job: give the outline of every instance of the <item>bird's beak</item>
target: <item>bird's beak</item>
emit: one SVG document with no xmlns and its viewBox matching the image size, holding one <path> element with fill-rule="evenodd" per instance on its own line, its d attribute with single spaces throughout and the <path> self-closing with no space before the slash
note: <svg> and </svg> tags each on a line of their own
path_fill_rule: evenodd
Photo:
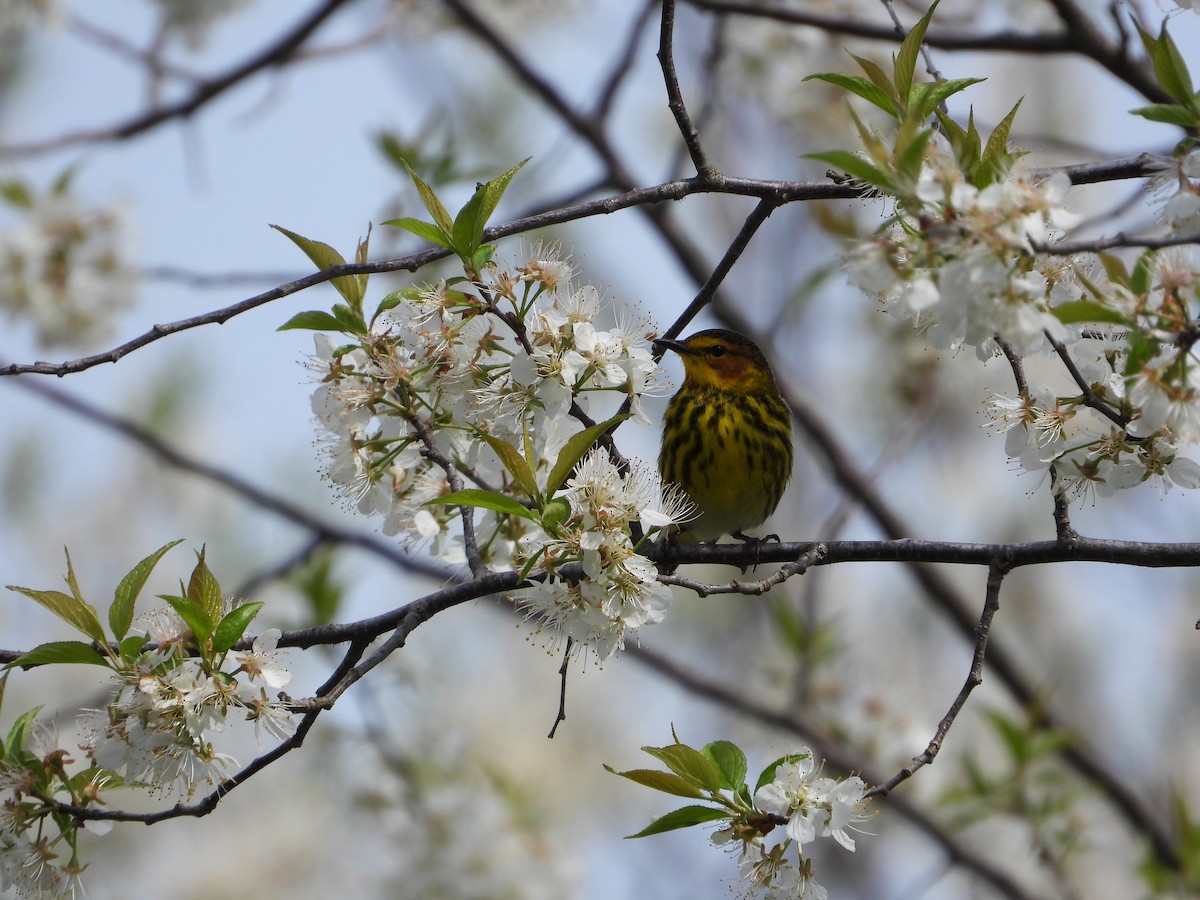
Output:
<svg viewBox="0 0 1200 900">
<path fill-rule="evenodd" d="M 670 339 L 657 339 L 652 342 L 652 345 L 663 350 L 672 350 L 681 355 L 685 355 L 690 352 L 690 348 L 683 342 Z"/>
</svg>

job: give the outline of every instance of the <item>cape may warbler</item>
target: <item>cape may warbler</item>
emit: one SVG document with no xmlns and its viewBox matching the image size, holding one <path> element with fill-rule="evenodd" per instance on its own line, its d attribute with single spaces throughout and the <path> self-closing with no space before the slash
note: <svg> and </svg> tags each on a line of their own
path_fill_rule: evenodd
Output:
<svg viewBox="0 0 1200 900">
<path fill-rule="evenodd" d="M 680 354 L 685 370 L 684 384 L 669 402 L 665 415 L 659 467 L 664 483 L 677 483 L 695 503 L 700 515 L 683 527 L 700 541 L 713 540 L 726 533 L 747 540 L 742 530 L 759 525 L 776 509 L 791 475 L 793 458 L 790 412 L 779 391 L 767 361 L 757 346 L 746 337 L 726 329 L 700 331 L 684 340 L 658 340 L 653 343 Z"/>
</svg>

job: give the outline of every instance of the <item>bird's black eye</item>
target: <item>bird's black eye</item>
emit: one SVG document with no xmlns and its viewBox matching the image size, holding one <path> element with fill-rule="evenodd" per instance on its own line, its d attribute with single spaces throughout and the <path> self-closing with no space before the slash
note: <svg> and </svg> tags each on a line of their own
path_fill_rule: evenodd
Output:
<svg viewBox="0 0 1200 900">
<path fill-rule="evenodd" d="M 723 357 L 728 351 L 724 345 L 717 344 L 712 346 L 709 350 L 709 354 L 714 357 Z"/>
</svg>

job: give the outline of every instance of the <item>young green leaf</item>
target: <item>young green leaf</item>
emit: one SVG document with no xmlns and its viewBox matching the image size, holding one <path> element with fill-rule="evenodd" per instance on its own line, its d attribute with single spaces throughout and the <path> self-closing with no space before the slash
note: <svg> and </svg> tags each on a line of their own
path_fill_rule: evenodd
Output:
<svg viewBox="0 0 1200 900">
<path fill-rule="evenodd" d="M 143 635 L 139 634 L 134 634 L 120 641 L 119 646 L 120 658 L 126 663 L 130 663 L 138 657 L 147 642 L 147 638 Z"/>
<path fill-rule="evenodd" d="M 261 609 L 264 604 L 258 600 L 237 607 L 224 616 L 217 625 L 213 633 L 213 650 L 221 654 L 228 650 L 239 641 L 251 622 Z"/>
<path fill-rule="evenodd" d="M 992 131 L 982 152 L 981 161 L 985 163 L 1009 154 L 1008 144 L 1011 128 L 1018 110 L 1023 100 L 1022 97 Z"/>
<path fill-rule="evenodd" d="M 281 226 L 271 225 L 270 227 L 285 235 L 305 253 L 313 264 L 321 271 L 337 265 L 345 265 L 345 260 L 335 248 L 322 242 L 306 238 Z M 332 285 L 353 308 L 361 309 L 363 291 L 365 286 L 359 282 L 359 276 L 339 276 L 331 279 Z"/>
<path fill-rule="evenodd" d="M 1144 118 L 1148 120 L 1188 128 L 1196 127 L 1199 118 L 1196 113 L 1182 106 L 1170 104 L 1153 104 L 1148 106 L 1131 109 L 1130 113 Z"/>
<path fill-rule="evenodd" d="M 758 779 L 755 786 L 755 793 L 764 786 L 774 781 L 777 769 L 783 765 L 792 763 L 806 758 L 809 754 L 789 754 L 775 760 L 771 763 L 763 770 Z"/>
<path fill-rule="evenodd" d="M 440 246 L 450 250 L 454 249 L 453 241 L 448 233 L 436 225 L 411 217 L 404 217 L 383 222 L 382 224 L 401 228 Z"/>
<path fill-rule="evenodd" d="M 917 61 L 926 31 L 940 0 L 936 0 L 922 18 L 905 37 L 895 58 L 893 80 L 902 106 L 907 110 L 909 106 L 909 102 Z"/>
<path fill-rule="evenodd" d="M 599 438 L 613 426 L 628 418 L 628 414 L 622 414 L 586 428 L 571 437 L 564 445 L 548 477 L 546 487 L 546 495 L 550 496 L 560 489 L 585 454 L 595 445 Z"/>
<path fill-rule="evenodd" d="M 432 188 L 417 175 L 406 160 L 402 160 L 403 163 L 435 225 L 447 236 L 453 233 L 454 225 L 449 213 Z"/>
<path fill-rule="evenodd" d="M 721 788 L 721 774 L 714 763 L 705 755 L 691 747 L 683 744 L 674 744 L 663 748 L 643 747 L 643 751 L 662 761 L 669 769 L 690 783 L 700 788 L 714 792 Z"/>
<path fill-rule="evenodd" d="M 745 755 L 740 748 L 731 742 L 722 740 L 709 743 L 703 748 L 703 752 L 717 767 L 721 774 L 722 780 L 722 789 L 736 790 L 744 784 L 747 770 L 747 763 Z"/>
<path fill-rule="evenodd" d="M 479 429 L 474 432 L 486 442 L 497 455 L 507 471 L 511 474 L 524 493 L 535 503 L 540 503 L 541 496 L 532 467 L 515 446 L 504 440 Z"/>
<path fill-rule="evenodd" d="M 1156 251 L 1151 249 L 1142 253 L 1135 264 L 1131 274 L 1130 287 L 1134 294 L 1143 295 L 1148 293 L 1153 282 L 1154 274 L 1154 265 L 1157 255 Z"/>
<path fill-rule="evenodd" d="M 1194 110 L 1195 104 L 1194 91 L 1189 71 L 1177 46 L 1169 34 L 1165 20 L 1156 41 L 1139 27 L 1143 42 L 1154 68 L 1155 76 L 1161 86 L 1173 99 Z"/>
<path fill-rule="evenodd" d="M 729 812 L 720 808 L 696 805 L 691 805 L 670 812 L 658 818 L 640 832 L 627 836 L 627 839 L 641 838 L 669 831 L 729 818 Z"/>
<path fill-rule="evenodd" d="M 889 100 L 891 108 L 888 112 L 894 118 L 898 117 L 900 113 L 897 93 L 895 86 L 881 67 L 872 60 L 851 53 L 852 56 L 869 79 Z"/>
<path fill-rule="evenodd" d="M 963 78 L 927 83 L 919 83 L 913 86 L 913 101 L 909 106 L 909 116 L 923 123 L 951 96 L 964 90 L 968 87 L 986 80 L 982 78 Z"/>
<path fill-rule="evenodd" d="M 188 598 L 174 595 L 158 595 L 176 611 L 199 642 L 205 641 L 212 634 L 213 622 L 210 616 L 202 606 Z"/>
<path fill-rule="evenodd" d="M 76 641 L 44 642 L 6 665 L 5 669 L 50 664 L 92 664 L 108 667 L 108 661 L 92 644 Z"/>
<path fill-rule="evenodd" d="M 425 502 L 423 506 L 440 505 L 457 505 L 483 508 L 514 515 L 534 521 L 538 521 L 538 517 L 533 511 L 511 498 L 504 495 L 480 489 L 465 489 L 457 492 L 452 492 Z"/>
<path fill-rule="evenodd" d="M 5 756 L 9 759 L 13 759 L 24 747 L 28 737 L 28 732 L 37 716 L 44 707 L 38 706 L 23 713 L 18 717 L 12 726 L 5 740 Z"/>
<path fill-rule="evenodd" d="M 848 151 L 834 150 L 820 153 L 804 154 L 805 157 L 828 163 L 857 179 L 871 185 L 887 188 L 892 187 L 892 178 L 861 157 Z"/>
<path fill-rule="evenodd" d="M 1103 322 L 1121 325 L 1129 325 L 1128 318 L 1122 313 L 1093 301 L 1081 300 L 1061 304 L 1052 308 L 1050 312 L 1064 324 L 1073 324 L 1085 322 Z"/>
<path fill-rule="evenodd" d="M 92 640 L 101 643 L 105 642 L 105 636 L 95 609 L 81 599 L 58 591 L 34 590 L 8 584 L 8 589 L 25 595 L 34 600 Z"/>
<path fill-rule="evenodd" d="M 653 789 L 674 795 L 696 799 L 702 799 L 705 795 L 692 783 L 677 775 L 659 770 L 643 769 L 638 769 L 626 771 L 618 771 L 609 766 L 605 765 L 607 771 Z"/>
<path fill-rule="evenodd" d="M 479 186 L 473 195 L 460 211 L 454 222 L 452 232 L 455 248 L 461 255 L 471 258 L 482 245 L 483 234 L 487 223 L 512 179 L 531 158 L 526 158 L 501 175 Z"/>
<path fill-rule="evenodd" d="M 890 115 L 895 116 L 895 105 L 891 97 L 871 81 L 861 77 L 840 73 L 818 73 L 804 77 L 803 81 L 816 80 L 824 81 L 844 88 L 882 109 Z"/>
<path fill-rule="evenodd" d="M 297 313 L 277 329 L 277 331 L 303 329 L 308 330 L 342 332 L 344 327 L 339 320 L 329 313 L 322 311 L 311 310 Z"/>
<path fill-rule="evenodd" d="M 219 584 L 207 565 L 205 559 L 205 547 L 197 555 L 197 563 L 191 574 L 187 588 L 187 598 L 204 611 L 208 619 L 210 632 L 213 624 L 221 620 L 224 613 L 224 602 Z"/>
<path fill-rule="evenodd" d="M 122 641 L 128 632 L 133 616 L 135 602 L 147 579 L 162 556 L 183 541 L 175 540 L 163 546 L 142 560 L 126 574 L 114 592 L 114 599 L 108 614 L 110 627 L 117 642 Z"/>
</svg>

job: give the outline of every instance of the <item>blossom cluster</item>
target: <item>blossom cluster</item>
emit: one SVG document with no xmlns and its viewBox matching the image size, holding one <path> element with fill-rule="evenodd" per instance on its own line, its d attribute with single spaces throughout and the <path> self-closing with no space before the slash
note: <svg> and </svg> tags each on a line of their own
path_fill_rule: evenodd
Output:
<svg viewBox="0 0 1200 900">
<path fill-rule="evenodd" d="M 942 142 L 933 139 L 913 195 L 897 199 L 894 219 L 876 236 L 850 251 L 847 268 L 852 282 L 881 301 L 885 309 L 925 329 L 933 346 L 953 351 L 971 345 L 984 361 L 1002 349 L 1019 357 L 1058 354 L 1062 373 L 1054 381 L 1029 385 L 1019 397 L 997 396 L 989 404 L 996 427 L 1006 432 L 1006 452 L 1022 468 L 1043 474 L 1054 469 L 1056 490 L 1069 498 L 1105 496 L 1142 483 L 1189 488 L 1200 487 L 1200 466 L 1179 452 L 1200 439 L 1200 383 L 1194 354 L 1198 272 L 1190 254 L 1178 248 L 1143 255 L 1131 274 L 1118 259 L 1106 255 L 1053 253 L 1053 244 L 1076 219 L 1066 208 L 1069 183 L 1062 173 L 1040 180 L 1008 170 L 982 189 L 969 181 Z M 1177 230 L 1199 216 L 1188 211 L 1198 193 L 1188 174 L 1198 168 L 1187 156 L 1171 167 L 1177 182 L 1175 196 L 1164 205 L 1164 222 Z"/>
<path fill-rule="evenodd" d="M 214 786 L 236 762 L 213 745 L 213 735 L 224 730 L 229 713 L 238 712 L 273 739 L 287 739 L 295 728 L 291 713 L 277 693 L 292 680 L 276 648 L 281 631 L 270 628 L 254 640 L 251 650 L 230 653 L 219 667 L 210 660 L 189 654 L 184 624 L 165 612 L 158 621 L 168 626 L 157 635 L 156 648 L 146 651 L 117 674 L 113 696 L 104 708 L 90 711 L 80 720 L 84 735 L 79 746 L 100 769 L 119 775 L 127 783 L 144 784 L 157 793 L 181 792 L 191 797 L 201 786 Z"/>
<path fill-rule="evenodd" d="M 628 523 L 637 521 L 644 533 L 686 521 L 692 516 L 692 504 L 676 486 L 663 487 L 657 473 L 636 466 L 623 474 L 605 451 L 595 450 L 582 460 L 564 492 L 572 507 L 568 519 L 550 535 L 527 531 L 520 554 L 529 556 L 548 577 L 514 593 L 519 605 L 554 634 L 572 639 L 576 645 L 590 647 L 601 660 L 623 647 L 626 630 L 661 622 L 672 599 L 670 588 L 657 581 L 658 570 L 650 560 L 636 552 Z M 584 577 L 565 578 L 559 573 L 566 563 L 579 563 Z"/>
<path fill-rule="evenodd" d="M 590 420 L 593 396 L 615 394 L 634 418 L 646 422 L 641 401 L 666 387 L 651 351 L 649 322 L 606 303 L 594 285 L 575 286 L 572 266 L 555 247 L 536 247 L 528 263 L 506 269 L 489 264 L 469 282 L 459 279 L 400 291 L 388 297 L 366 332 L 345 345 L 319 334 L 311 367 L 321 379 L 311 402 L 322 432 L 324 474 L 344 501 L 361 513 L 381 517 L 383 531 L 414 544 L 428 542 L 433 556 L 455 566 L 469 561 L 469 552 L 492 570 L 518 569 L 540 581 L 517 595 L 518 601 L 557 635 L 591 645 L 605 657 L 622 644 L 625 629 L 660 621 L 669 596 L 649 561 L 634 551 L 634 525 L 661 529 L 687 516 L 686 504 L 663 490 L 656 477 L 603 450 L 591 453 L 568 483 L 551 483 L 551 476 Z M 464 500 L 463 490 L 486 494 L 492 501 Z M 567 563 L 579 563 L 583 572 L 562 577 Z"/>
<path fill-rule="evenodd" d="M 0 890 L 12 889 L 17 897 L 56 897 L 82 895 L 83 864 L 79 861 L 77 842 L 81 823 L 56 811 L 58 801 L 86 808 L 102 804 L 109 789 L 140 784 L 159 794 L 177 790 L 189 796 L 202 784 L 212 786 L 234 761 L 214 748 L 211 735 L 224 729 L 227 715 L 236 709 L 276 739 L 286 738 L 294 730 L 290 712 L 281 700 L 268 696 L 291 680 L 275 649 L 279 630 L 264 631 L 250 650 L 228 654 L 223 667 L 189 654 L 187 629 L 181 621 L 166 613 L 151 617 L 144 637 L 155 639 L 156 646 L 117 666 L 112 700 L 102 709 L 87 712 L 80 720 L 82 736 L 77 744 L 91 765 L 79 772 L 68 769 L 76 761 L 51 728 L 32 711 L 18 720 L 0 757 Z M 105 834 L 111 822 L 88 821 L 89 831 Z"/>
<path fill-rule="evenodd" d="M 998 338 L 1023 355 L 1048 349 L 1047 337 L 1066 341 L 1071 333 L 1051 310 L 1057 305 L 1079 299 L 1083 290 L 1057 258 L 1035 254 L 1035 248 L 1076 221 L 1064 206 L 1069 180 L 1062 174 L 1039 180 L 1014 174 L 981 188 L 970 182 L 943 142 L 932 139 L 914 193 L 898 203 L 894 222 L 874 239 L 858 246 L 846 260 L 850 280 L 868 294 L 879 298 L 888 312 L 912 319 L 916 326 L 927 329 L 932 345 L 952 351 L 973 345 L 982 361 L 995 354 Z"/>
<path fill-rule="evenodd" d="M 814 878 L 810 862 L 804 853 L 804 847 L 819 838 L 830 837 L 847 850 L 855 851 L 855 841 L 848 832 L 871 818 L 865 797 L 866 786 L 859 776 L 850 776 L 840 781 L 823 775 L 811 751 L 806 748 L 782 761 L 774 771 L 774 778 L 757 789 L 753 799 L 757 814 L 750 817 L 741 817 L 713 834 L 712 841 L 721 846 L 740 846 L 741 893 L 747 897 L 781 897 L 824 900 L 827 891 Z M 765 839 L 782 824 L 784 838 L 768 847 Z M 795 848 L 794 860 L 788 851 Z"/>
<path fill-rule="evenodd" d="M 3 197 L 23 215 L 20 223 L 0 233 L 0 307 L 10 318 L 31 323 L 37 340 L 44 347 L 80 347 L 108 336 L 114 314 L 129 306 L 137 276 L 123 255 L 129 241 L 123 213 L 118 207 L 83 208 L 63 181 L 53 189 L 37 196 L 18 183 L 1 185 Z"/>
</svg>

